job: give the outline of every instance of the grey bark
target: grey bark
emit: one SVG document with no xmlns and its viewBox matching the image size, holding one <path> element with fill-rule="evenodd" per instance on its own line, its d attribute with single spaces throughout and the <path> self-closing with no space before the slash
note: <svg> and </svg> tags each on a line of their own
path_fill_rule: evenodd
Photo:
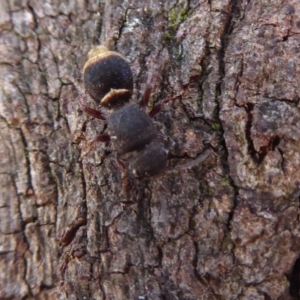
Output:
<svg viewBox="0 0 300 300">
<path fill-rule="evenodd" d="M 299 207 L 300 193 L 300 113 L 299 109 L 300 63 L 300 4 L 298 0 L 156 1 L 72 1 L 2 0 L 0 14 L 0 88 L 0 160 L 0 299 L 260 299 L 299 300 L 300 247 Z M 155 119 L 172 157 L 166 172 L 155 178 L 136 182 L 131 192 L 126 194 L 122 188 L 122 171 L 110 149 L 101 142 L 81 160 L 80 156 L 86 149 L 89 141 L 105 130 L 104 123 L 83 114 L 79 100 L 85 96 L 80 74 L 88 51 L 97 44 L 105 44 L 124 55 L 132 68 L 135 82 L 133 101 L 138 101 L 150 74 L 159 69 L 151 101 L 158 101 L 177 94 L 182 96 L 166 107 Z M 203 153 L 211 153 L 201 162 Z M 88 98 L 88 104 L 96 108 L 95 104 Z"/>
</svg>

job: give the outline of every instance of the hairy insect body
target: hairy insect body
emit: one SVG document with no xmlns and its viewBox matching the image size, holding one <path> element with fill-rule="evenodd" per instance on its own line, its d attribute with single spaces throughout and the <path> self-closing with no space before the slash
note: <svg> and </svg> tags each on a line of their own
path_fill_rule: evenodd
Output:
<svg viewBox="0 0 300 300">
<path fill-rule="evenodd" d="M 133 151 L 138 151 L 157 137 L 157 132 L 153 122 L 151 118 L 140 108 L 138 104 L 128 104 L 123 107 L 117 110 L 111 114 L 107 120 L 108 128 L 114 147 L 119 154 L 124 154 Z"/>
<path fill-rule="evenodd" d="M 110 140 L 119 156 L 131 152 L 136 152 L 129 164 L 129 169 L 135 177 L 141 178 L 154 176 L 159 173 L 166 167 L 168 159 L 168 153 L 163 145 L 157 139 L 158 134 L 153 121 L 149 115 L 142 109 L 149 101 L 151 86 L 146 87 L 144 94 L 140 103 L 128 104 L 133 90 L 133 79 L 130 67 L 123 57 L 119 53 L 109 50 L 103 46 L 99 46 L 89 52 L 88 59 L 83 70 L 85 88 L 88 94 L 99 104 L 104 107 L 112 110 L 112 113 L 107 117 L 100 111 L 85 107 L 84 110 L 91 115 L 107 122 L 109 136 L 105 135 L 98 136 L 97 141 L 109 142 Z"/>
<path fill-rule="evenodd" d="M 130 171 L 132 172 L 135 177 L 143 178 L 147 177 L 151 177 L 160 173 L 166 168 L 168 160 L 168 152 L 163 145 L 155 141 L 152 144 L 146 145 L 144 149 L 138 153 L 134 159 L 130 162 L 129 167 Z"/>
<path fill-rule="evenodd" d="M 116 105 L 120 106 L 130 100 L 133 88 L 133 76 L 130 67 L 123 57 L 118 53 L 113 51 L 109 51 L 105 46 L 98 46 L 91 50 L 88 55 L 88 59 L 83 68 L 84 82 L 85 88 L 87 92 L 97 103 L 109 108 L 113 107 Z"/>
</svg>

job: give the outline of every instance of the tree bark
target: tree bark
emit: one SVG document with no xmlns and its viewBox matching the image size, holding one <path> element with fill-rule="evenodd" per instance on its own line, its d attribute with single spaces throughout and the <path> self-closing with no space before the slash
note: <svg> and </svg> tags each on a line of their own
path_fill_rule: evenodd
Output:
<svg viewBox="0 0 300 300">
<path fill-rule="evenodd" d="M 121 1 L 22 1 L 2 0 L 0 16 L 0 58 L 1 78 L 0 119 L 1 133 L 0 154 L 1 160 L 0 183 L 0 299 L 227 299 L 267 299 L 300 300 L 300 237 L 299 214 L 300 188 L 300 115 L 299 107 L 300 65 L 300 4 L 298 0 L 285 0 Z M 89 141 L 106 130 L 105 124 L 84 114 L 79 101 L 84 97 L 90 106 L 98 107 L 84 92 L 81 72 L 89 50 L 98 44 L 105 44 L 125 57 L 133 70 L 135 86 L 132 101 L 139 101 L 149 76 L 158 73 L 151 99 L 151 105 L 171 96 L 180 95 L 154 118 L 170 154 L 169 165 L 164 173 L 154 178 L 136 181 L 129 193 L 125 193 L 122 184 L 124 172 L 116 160 L 114 151 L 102 142 L 82 158 Z"/>
</svg>

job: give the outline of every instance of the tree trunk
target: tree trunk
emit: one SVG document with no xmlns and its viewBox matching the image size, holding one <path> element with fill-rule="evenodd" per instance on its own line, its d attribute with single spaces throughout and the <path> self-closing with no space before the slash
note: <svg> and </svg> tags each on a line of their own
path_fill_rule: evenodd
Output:
<svg viewBox="0 0 300 300">
<path fill-rule="evenodd" d="M 300 250 L 299 204 L 300 194 L 300 114 L 299 108 L 300 66 L 300 4 L 298 0 L 285 0 L 143 1 L 3 1 L 1 5 L 0 20 L 1 99 L 0 106 L 1 139 L 0 148 L 1 165 L 0 222 L 0 299 L 171 299 L 266 299 L 299 300 Z M 124 172 L 118 163 L 113 149 L 101 142 L 84 157 L 89 141 L 106 130 L 104 123 L 83 113 L 80 101 L 85 97 L 90 107 L 98 107 L 84 92 L 81 76 L 88 51 L 98 44 L 105 44 L 125 57 L 132 69 L 135 85 L 132 102 L 140 99 L 149 76 L 155 75 L 151 104 L 176 95 L 180 96 L 164 107 L 154 120 L 170 153 L 169 163 L 165 172 L 153 178 L 136 181 L 128 193 L 124 192 Z"/>
</svg>

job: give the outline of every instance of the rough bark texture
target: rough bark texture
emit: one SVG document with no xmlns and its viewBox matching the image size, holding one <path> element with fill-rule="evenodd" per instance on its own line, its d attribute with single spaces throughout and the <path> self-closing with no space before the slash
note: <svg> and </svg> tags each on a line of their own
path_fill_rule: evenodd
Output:
<svg viewBox="0 0 300 300">
<path fill-rule="evenodd" d="M 2 0 L 0 12 L 0 57 L 1 79 L 0 119 L 1 133 L 0 154 L 1 160 L 0 183 L 0 299 L 222 299 L 299 300 L 300 244 L 299 209 L 300 183 L 300 115 L 299 107 L 300 67 L 300 0 L 286 0 L 120 1 L 78 1 Z M 136 182 L 133 192 L 126 196 L 122 190 L 122 172 L 114 157 L 114 153 L 101 143 L 80 161 L 80 156 L 87 146 L 86 142 L 105 130 L 104 124 L 83 114 L 79 104 L 82 66 L 91 47 L 105 43 L 125 56 L 133 70 L 135 82 L 133 101 L 139 100 L 149 74 L 155 70 L 161 70 L 152 98 L 154 102 L 181 93 L 181 97 L 169 105 L 155 118 L 172 156 L 165 173 L 153 179 Z M 210 156 L 203 162 L 197 164 L 197 157 L 210 148 Z"/>
</svg>

